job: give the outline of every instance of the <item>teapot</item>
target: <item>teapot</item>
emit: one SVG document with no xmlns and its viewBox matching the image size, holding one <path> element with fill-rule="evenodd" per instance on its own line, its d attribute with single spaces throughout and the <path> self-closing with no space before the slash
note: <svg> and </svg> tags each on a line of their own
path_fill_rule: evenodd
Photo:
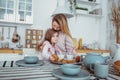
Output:
<svg viewBox="0 0 120 80">
<path fill-rule="evenodd" d="M 107 56 L 108 57 L 103 57 L 101 54 L 92 52 L 93 53 L 89 53 L 85 56 L 84 61 L 85 65 L 89 70 L 91 66 L 91 65 L 97 63 L 105 63 L 106 61 L 109 57 Z"/>
</svg>

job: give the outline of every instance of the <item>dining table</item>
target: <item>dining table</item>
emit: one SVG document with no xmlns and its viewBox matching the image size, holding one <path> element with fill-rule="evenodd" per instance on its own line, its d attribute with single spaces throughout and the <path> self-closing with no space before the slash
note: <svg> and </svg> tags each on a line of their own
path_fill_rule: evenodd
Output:
<svg viewBox="0 0 120 80">
<path fill-rule="evenodd" d="M 43 65 L 38 66 L 34 66 L 30 67 L 31 66 L 27 67 L 21 66 L 16 65 L 16 61 L 0 61 L 0 80 L 61 80 L 59 79 L 52 74 L 54 70 L 60 68 L 61 65 L 59 64 L 52 63 L 49 61 L 47 61 L 45 60 Z M 88 80 L 120 80 L 120 75 L 117 75 L 117 73 L 115 73 L 115 70 L 112 64 L 111 66 L 110 64 L 109 69 L 109 74 L 107 78 L 103 79 L 98 79 L 100 78 L 95 77 L 93 73 L 91 73 L 87 70 L 90 74 L 90 79 Z M 79 64 L 77 65 L 81 66 L 83 65 Z"/>
</svg>

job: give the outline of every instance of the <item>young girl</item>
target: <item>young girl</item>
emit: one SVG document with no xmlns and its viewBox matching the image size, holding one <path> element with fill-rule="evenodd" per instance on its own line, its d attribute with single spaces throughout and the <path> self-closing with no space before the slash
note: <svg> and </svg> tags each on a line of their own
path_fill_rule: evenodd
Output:
<svg viewBox="0 0 120 80">
<path fill-rule="evenodd" d="M 52 56 L 54 54 L 61 54 L 61 51 L 57 48 L 56 43 L 58 42 L 58 38 L 59 36 L 58 32 L 52 29 L 48 29 L 45 35 L 45 37 L 43 41 L 40 45 L 38 45 L 37 49 L 39 52 L 39 59 L 46 60 L 53 59 Z"/>
</svg>

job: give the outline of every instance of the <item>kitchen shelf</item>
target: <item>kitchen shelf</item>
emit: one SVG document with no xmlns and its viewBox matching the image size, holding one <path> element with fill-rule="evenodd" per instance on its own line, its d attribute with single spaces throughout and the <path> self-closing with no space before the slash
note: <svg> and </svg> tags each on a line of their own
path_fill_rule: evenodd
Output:
<svg viewBox="0 0 120 80">
<path fill-rule="evenodd" d="M 88 14 L 80 13 L 76 13 L 76 15 L 81 15 L 85 16 L 90 17 L 102 18 L 102 15 Z"/>
<path fill-rule="evenodd" d="M 38 44 L 39 44 L 41 39 L 42 39 L 43 34 L 43 30 L 31 29 L 26 29 L 26 33 L 25 42 L 26 42 L 25 47 L 28 48 L 36 48 Z"/>
<path fill-rule="evenodd" d="M 78 3 L 79 3 L 92 6 L 99 5 L 100 3 L 89 1 L 77 0 L 75 1 Z"/>
<path fill-rule="evenodd" d="M 100 18 L 102 18 L 102 13 L 101 2 L 97 3 L 99 2 L 88 1 L 78 0 L 76 0 L 76 4 L 78 8 L 81 8 L 81 9 L 76 9 L 76 15 L 81 15 L 87 17 Z M 83 7 L 83 9 L 89 9 L 86 11 L 87 10 L 82 10 Z"/>
<path fill-rule="evenodd" d="M 3 48 L 0 48 L 0 53 L 13 53 L 13 54 L 17 53 L 22 54 L 23 52 L 23 50 L 21 49 L 9 49 L 5 48 L 7 49 Z"/>
</svg>

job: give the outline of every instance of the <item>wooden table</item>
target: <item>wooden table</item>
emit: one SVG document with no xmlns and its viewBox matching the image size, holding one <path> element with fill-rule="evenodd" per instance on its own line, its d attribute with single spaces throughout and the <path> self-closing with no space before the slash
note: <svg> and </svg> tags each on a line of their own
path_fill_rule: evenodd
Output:
<svg viewBox="0 0 120 80">
<path fill-rule="evenodd" d="M 60 65 L 56 64 L 52 64 L 51 62 L 45 61 L 43 62 L 46 63 L 42 66 L 36 67 L 18 67 L 15 63 L 15 61 L 0 61 L 0 80 L 60 80 L 58 79 L 52 75 L 52 71 L 55 69 L 60 68 Z M 112 74 L 110 73 L 107 79 L 108 80 L 120 80 L 120 77 Z M 97 80 L 96 77 L 95 78 L 92 74 L 90 80 Z M 101 80 L 107 80 L 105 79 L 98 79 Z M 112 68 L 111 66 L 110 71 Z"/>
</svg>

